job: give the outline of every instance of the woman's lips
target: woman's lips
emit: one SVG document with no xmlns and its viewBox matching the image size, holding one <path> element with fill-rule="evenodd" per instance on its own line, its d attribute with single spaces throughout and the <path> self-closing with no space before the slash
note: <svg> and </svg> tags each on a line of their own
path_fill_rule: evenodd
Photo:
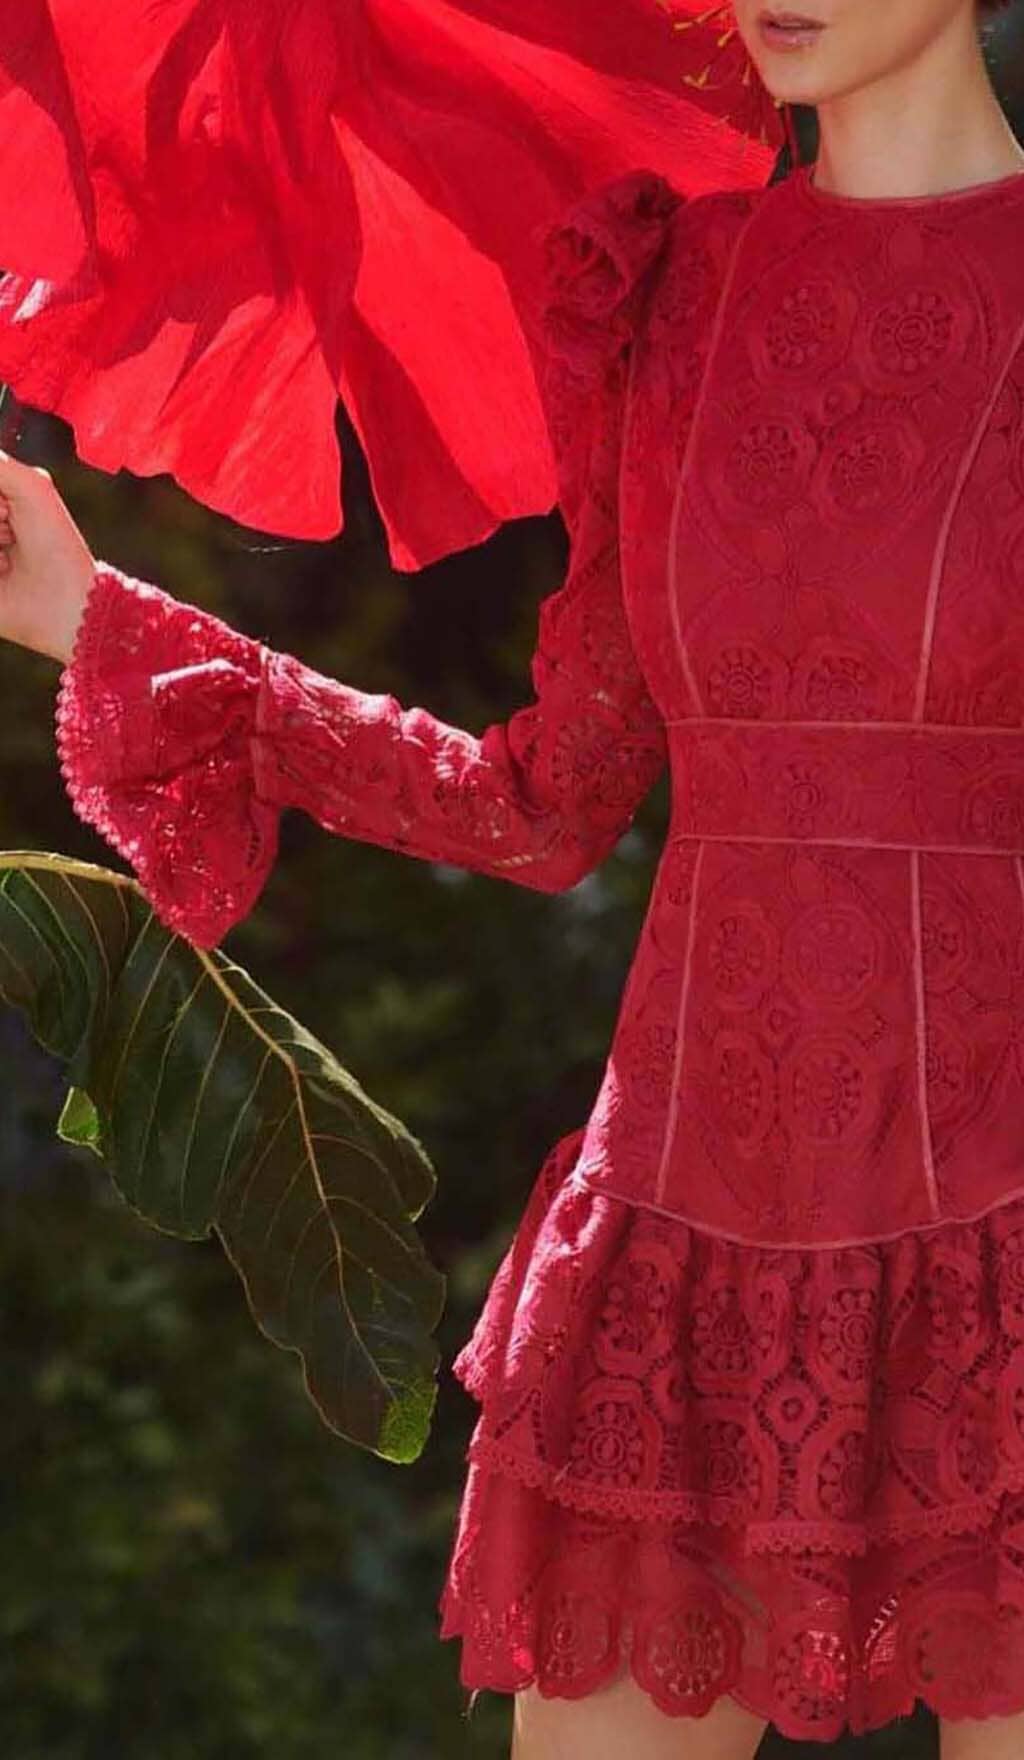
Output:
<svg viewBox="0 0 1024 1760">
<path fill-rule="evenodd" d="M 814 43 L 825 28 L 824 24 L 794 13 L 776 13 L 762 12 L 758 19 L 758 26 L 763 41 L 770 47 L 777 50 L 798 49 Z"/>
</svg>

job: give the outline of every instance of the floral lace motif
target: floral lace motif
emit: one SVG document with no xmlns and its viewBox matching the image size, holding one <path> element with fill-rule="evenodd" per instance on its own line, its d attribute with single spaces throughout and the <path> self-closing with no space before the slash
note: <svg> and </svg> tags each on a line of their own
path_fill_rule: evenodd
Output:
<svg viewBox="0 0 1024 1760">
<path fill-rule="evenodd" d="M 536 1679 L 546 1692 L 575 1697 L 628 1669 L 666 1713 L 699 1715 L 729 1692 L 794 1738 L 828 1741 L 910 1712 L 918 1696 L 948 1717 L 1024 1710 L 1024 1202 L 1012 1203 L 976 1224 L 955 1223 L 880 1245 L 809 1251 L 742 1247 L 588 1191 L 573 1177 L 583 1133 L 575 1131 L 552 1150 L 455 1372 L 483 1407 L 470 1447 L 469 1475 L 442 1605 L 443 1636 L 461 1635 L 463 1684 L 512 1691 Z"/>
</svg>

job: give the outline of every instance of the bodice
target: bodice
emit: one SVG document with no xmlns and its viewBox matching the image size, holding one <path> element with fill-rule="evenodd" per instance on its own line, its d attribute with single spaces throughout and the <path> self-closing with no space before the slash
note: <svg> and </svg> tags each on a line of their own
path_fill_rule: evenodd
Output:
<svg viewBox="0 0 1024 1760">
<path fill-rule="evenodd" d="M 673 793 L 669 833 L 580 1170 L 588 1182 L 744 1239 L 809 1243 L 875 1238 L 981 1211 L 1024 1182 L 1024 978 L 1024 256 L 1024 176 L 958 197 L 858 204 L 815 190 L 805 171 L 758 194 L 711 196 L 678 209 L 635 346 L 624 427 L 620 509 L 624 599 L 637 656 L 665 724 Z"/>
</svg>

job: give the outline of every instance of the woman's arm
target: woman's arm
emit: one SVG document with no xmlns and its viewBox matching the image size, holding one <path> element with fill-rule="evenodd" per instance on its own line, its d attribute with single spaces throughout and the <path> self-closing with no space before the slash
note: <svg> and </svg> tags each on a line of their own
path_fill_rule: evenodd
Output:
<svg viewBox="0 0 1024 1760">
<path fill-rule="evenodd" d="M 214 617 L 99 563 L 60 693 L 57 738 L 73 806 L 132 863 L 162 919 L 200 944 L 212 945 L 255 902 L 275 855 L 279 812 L 299 807 L 332 832 L 549 891 L 570 887 L 602 860 L 623 832 L 664 763 L 664 732 L 633 655 L 622 607 L 613 516 L 602 495 L 581 510 L 567 583 L 543 603 L 532 672 L 536 701 L 477 737 L 424 710 L 335 681 L 232 630 Z"/>
</svg>

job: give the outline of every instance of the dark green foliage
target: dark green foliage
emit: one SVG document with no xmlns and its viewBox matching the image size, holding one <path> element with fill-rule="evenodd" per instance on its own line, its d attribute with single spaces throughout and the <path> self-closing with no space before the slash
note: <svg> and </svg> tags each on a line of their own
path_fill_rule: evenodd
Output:
<svg viewBox="0 0 1024 1760">
<path fill-rule="evenodd" d="M 323 1418 L 338 1434 L 395 1461 L 412 1461 L 422 1450 L 434 1402 L 437 1349 L 431 1336 L 443 1305 L 444 1279 L 428 1262 L 413 1223 L 433 1194 L 436 1179 L 420 1146 L 396 1119 L 374 1103 L 329 1052 L 219 951 L 206 954 L 164 928 L 137 887 L 111 871 L 56 855 L 0 852 L 0 999 L 21 1009 L 40 1043 L 68 1065 L 72 1086 L 58 1126 L 62 1138 L 100 1153 L 125 1201 L 146 1222 L 183 1239 L 204 1239 L 214 1230 L 243 1281 L 253 1315 L 268 1339 L 300 1355 L 306 1387 Z"/>
</svg>

